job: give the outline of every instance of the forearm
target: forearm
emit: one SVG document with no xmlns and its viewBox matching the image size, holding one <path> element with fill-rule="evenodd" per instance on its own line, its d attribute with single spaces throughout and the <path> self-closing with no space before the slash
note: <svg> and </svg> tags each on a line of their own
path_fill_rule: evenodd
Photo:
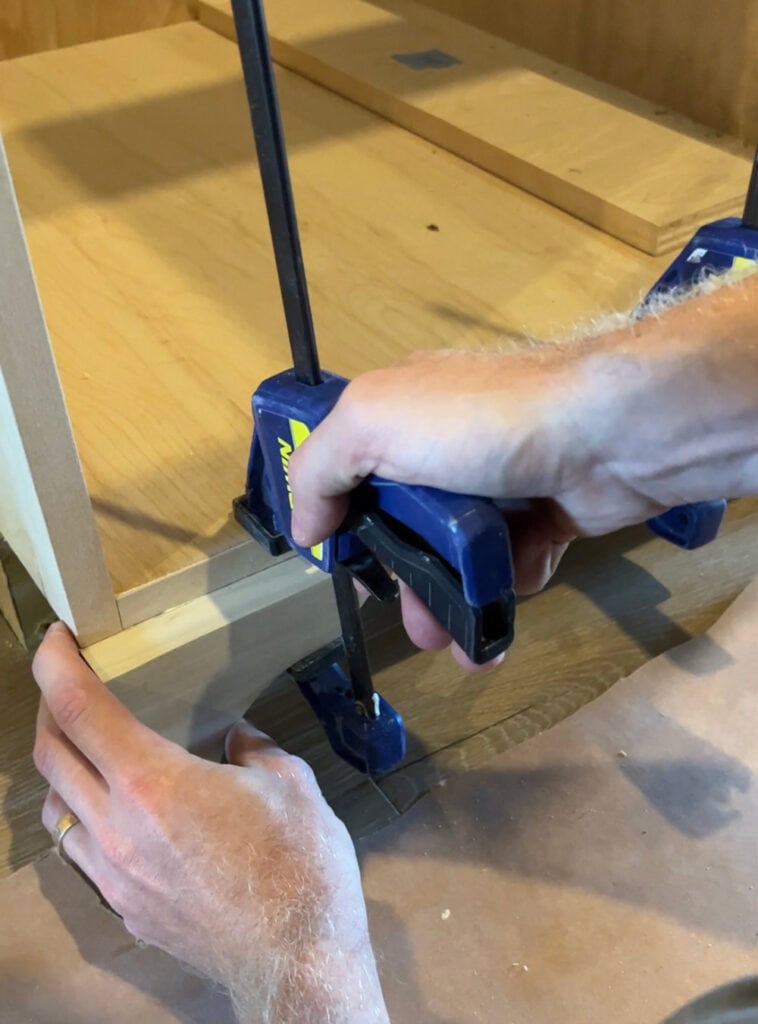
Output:
<svg viewBox="0 0 758 1024">
<path fill-rule="evenodd" d="M 577 399 L 590 404 L 589 414 L 582 417 L 586 442 L 604 471 L 634 486 L 637 492 L 666 507 L 686 502 L 758 494 L 758 275 L 739 284 L 719 289 L 587 342 L 585 354 L 579 361 Z"/>
<path fill-rule="evenodd" d="M 295 958 L 286 952 L 277 963 L 271 962 L 272 977 L 264 990 L 250 978 L 242 978 L 230 988 L 240 1024 L 323 1024 L 328 1021 L 332 1024 L 389 1024 L 373 953 L 368 943 L 355 956 L 332 955 L 329 950 L 315 952 L 306 958 L 301 955 Z"/>
</svg>

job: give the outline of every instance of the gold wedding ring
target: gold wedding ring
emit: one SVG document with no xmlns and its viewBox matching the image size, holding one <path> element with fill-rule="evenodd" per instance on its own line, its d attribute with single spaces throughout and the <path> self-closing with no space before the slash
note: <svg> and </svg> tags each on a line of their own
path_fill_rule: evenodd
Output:
<svg viewBox="0 0 758 1024">
<path fill-rule="evenodd" d="M 69 810 L 62 815 L 56 824 L 53 831 L 53 840 L 56 847 L 60 853 L 64 853 L 62 846 L 63 841 L 65 837 L 72 828 L 81 821 L 73 812 Z"/>
</svg>

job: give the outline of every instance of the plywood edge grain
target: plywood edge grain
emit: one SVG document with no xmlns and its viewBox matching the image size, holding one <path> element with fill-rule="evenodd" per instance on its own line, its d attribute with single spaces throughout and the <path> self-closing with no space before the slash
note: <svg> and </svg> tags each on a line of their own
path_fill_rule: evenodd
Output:
<svg viewBox="0 0 758 1024">
<path fill-rule="evenodd" d="M 0 531 L 55 611 L 85 643 L 119 631 L 120 621 L 96 527 L 37 290 L 4 147 L 0 138 L 0 365 Z"/>
<path fill-rule="evenodd" d="M 214 742 L 288 666 L 340 634 L 328 576 L 298 558 L 289 560 L 170 610 L 86 648 L 83 653 L 90 665 L 143 722 L 184 746 L 199 750 Z"/>
<path fill-rule="evenodd" d="M 362 0 L 327 0 L 311 7 L 296 0 L 280 0 L 267 11 L 272 50 L 276 62 L 368 108 L 407 129 L 642 250 L 656 255 L 679 247 L 694 228 L 714 215 L 739 212 L 750 168 L 748 160 L 714 144 L 708 133 L 684 118 L 660 122 L 655 106 L 409 0 L 375 6 Z M 235 38 L 230 0 L 198 0 L 199 21 L 215 32 Z"/>
<path fill-rule="evenodd" d="M 123 628 L 131 627 L 169 609 L 227 586 L 243 578 L 260 573 L 278 562 L 270 556 L 251 538 L 242 537 L 238 543 L 227 549 L 197 561 L 183 568 L 159 577 L 154 580 L 121 593 L 116 597 Z M 294 557 L 291 553 L 281 559 Z"/>
</svg>

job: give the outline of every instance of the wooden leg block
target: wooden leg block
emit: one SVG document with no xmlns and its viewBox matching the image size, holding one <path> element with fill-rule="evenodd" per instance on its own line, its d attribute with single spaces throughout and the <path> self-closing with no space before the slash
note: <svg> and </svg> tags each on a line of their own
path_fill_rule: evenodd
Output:
<svg viewBox="0 0 758 1024">
<path fill-rule="evenodd" d="M 173 609 L 86 648 L 83 653 L 94 670 L 143 722 L 184 746 L 209 756 L 217 752 L 226 731 L 289 665 L 336 637 L 340 631 L 328 577 L 299 560 L 289 560 L 253 577 L 246 578 Z"/>
</svg>

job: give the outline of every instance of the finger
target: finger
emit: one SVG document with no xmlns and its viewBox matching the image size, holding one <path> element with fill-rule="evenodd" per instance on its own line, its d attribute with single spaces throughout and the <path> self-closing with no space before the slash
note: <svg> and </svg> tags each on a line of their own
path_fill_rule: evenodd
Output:
<svg viewBox="0 0 758 1024">
<path fill-rule="evenodd" d="M 374 465 L 360 441 L 359 431 L 351 412 L 353 402 L 345 400 L 345 392 L 332 411 L 293 454 L 289 463 L 289 477 L 293 501 L 292 532 L 295 543 L 306 547 L 321 542 L 339 526 L 347 513 L 349 492 L 374 470 Z"/>
<path fill-rule="evenodd" d="M 516 548 L 514 552 L 514 570 L 517 593 L 522 596 L 536 594 L 548 584 L 569 545 L 565 543 L 560 545 L 544 540 L 538 543 L 525 544 Z"/>
<path fill-rule="evenodd" d="M 535 501 L 527 511 L 506 515 L 511 542 L 516 592 L 521 595 L 533 594 L 544 588 L 552 577 L 571 541 L 575 538 L 576 532 L 573 525 L 554 501 Z"/>
<path fill-rule="evenodd" d="M 68 860 L 72 861 L 88 878 L 93 879 L 98 871 L 100 860 L 96 845 L 82 820 L 68 830 L 58 845 L 59 852 Z M 43 825 L 54 839 L 57 832 L 57 824 L 70 809 L 60 795 L 52 788 L 48 793 L 43 805 L 42 814 Z"/>
<path fill-rule="evenodd" d="M 484 671 L 499 665 L 505 657 L 504 653 L 482 665 L 472 661 L 439 622 L 420 598 L 404 582 L 400 581 L 403 623 L 410 639 L 416 646 L 426 650 L 441 650 L 449 647 L 454 660 L 465 669 L 474 672 Z"/>
<path fill-rule="evenodd" d="M 470 672 L 480 673 L 488 671 L 502 664 L 507 652 L 503 652 L 494 658 L 484 663 L 477 663 L 471 660 L 459 645 L 454 641 L 450 648 L 451 654 L 454 660 L 462 667 Z"/>
<path fill-rule="evenodd" d="M 37 732 L 34 750 L 34 760 L 39 772 L 57 792 L 67 806 L 90 827 L 97 818 L 105 812 L 107 797 L 107 789 L 102 777 L 88 760 L 77 750 L 60 730 L 52 717 L 43 698 L 40 702 L 37 720 Z"/>
<path fill-rule="evenodd" d="M 264 754 L 285 753 L 272 738 L 245 720 L 240 720 L 231 728 L 226 737 L 225 744 L 226 758 L 229 764 L 244 767 L 249 767 L 253 764 Z"/>
<path fill-rule="evenodd" d="M 442 650 L 451 644 L 452 638 L 448 631 L 442 626 L 425 603 L 403 582 L 399 580 L 403 625 L 411 641 L 418 647 L 425 650 Z"/>
<path fill-rule="evenodd" d="M 82 658 L 73 637 L 63 624 L 57 622 L 48 631 L 34 659 L 33 672 L 51 714 L 60 729 L 76 748 L 99 770 L 106 780 L 124 764 L 143 762 L 156 744 L 163 743 L 160 738 L 136 719 L 103 684 Z"/>
</svg>

